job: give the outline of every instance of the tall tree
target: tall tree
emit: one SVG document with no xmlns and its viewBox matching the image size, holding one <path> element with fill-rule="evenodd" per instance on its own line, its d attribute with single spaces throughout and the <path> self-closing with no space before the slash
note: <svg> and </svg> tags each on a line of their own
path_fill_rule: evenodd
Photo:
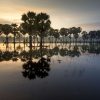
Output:
<svg viewBox="0 0 100 100">
<path fill-rule="evenodd" d="M 51 37 L 49 39 L 50 43 L 53 43 L 53 39 L 54 35 L 53 36 L 54 30 L 53 28 L 50 28 L 48 32 L 48 35 Z"/>
<path fill-rule="evenodd" d="M 57 39 L 58 39 L 60 35 L 59 34 L 59 30 L 58 29 L 54 29 L 54 33 L 53 33 L 55 40 L 55 45 L 57 43 Z"/>
<path fill-rule="evenodd" d="M 77 27 L 73 27 L 72 30 L 73 35 L 76 41 L 75 41 L 76 43 L 79 36 L 79 34 L 82 30 L 81 27 L 75 28 Z"/>
<path fill-rule="evenodd" d="M 100 42 L 100 31 L 99 29 L 96 33 L 96 36 L 99 41 L 97 42 Z"/>
<path fill-rule="evenodd" d="M 60 35 L 62 36 L 63 40 L 62 42 L 64 43 L 65 41 L 64 40 L 66 32 L 66 28 L 61 28 L 60 31 Z"/>
<path fill-rule="evenodd" d="M 26 32 L 24 28 L 25 28 L 24 24 L 25 25 L 23 22 L 21 25 L 20 23 L 20 29 L 19 27 L 20 31 L 24 37 L 24 42 L 23 40 L 24 46 L 24 50 L 25 48 L 25 44 L 26 40 L 25 35 L 27 34 L 27 30 Z"/>
<path fill-rule="evenodd" d="M 16 39 L 15 39 L 17 32 L 18 34 L 18 27 L 17 26 L 19 25 L 15 24 L 11 24 L 12 29 L 12 33 L 14 36 L 13 40 L 14 38 L 13 42 L 14 44 L 14 49 L 15 51 L 15 47 Z"/>
<path fill-rule="evenodd" d="M 2 31 L 6 36 L 6 47 L 8 47 L 8 34 L 11 33 L 12 29 L 11 25 L 7 24 L 4 24 L 2 27 Z"/>
<path fill-rule="evenodd" d="M 36 23 L 36 13 L 34 12 L 30 12 L 30 11 L 27 13 L 22 15 L 22 19 L 23 23 L 22 23 L 24 27 L 23 28 L 25 31 L 26 32 L 29 34 L 29 46 L 31 50 L 32 48 L 32 35 L 36 33 L 35 32 L 36 26 L 35 27 Z"/>
<path fill-rule="evenodd" d="M 88 35 L 86 31 L 84 31 L 80 34 L 82 34 L 82 38 L 84 42 L 85 43 L 88 38 Z"/>
<path fill-rule="evenodd" d="M 96 37 L 96 31 L 90 31 L 89 33 L 89 37 L 91 41 L 91 43 L 95 41 L 94 40 Z"/>
<path fill-rule="evenodd" d="M 70 29 L 66 28 L 65 34 L 66 40 L 66 44 L 68 41 L 67 42 L 67 37 L 69 34 L 69 30 Z"/>
<path fill-rule="evenodd" d="M 0 34 L 2 34 L 2 26 L 4 25 L 0 24 Z"/>
<path fill-rule="evenodd" d="M 0 35 L 2 35 L 2 26 L 4 25 L 0 24 Z"/>
<path fill-rule="evenodd" d="M 45 13 L 39 13 L 37 16 L 37 21 L 36 19 L 37 24 L 37 28 L 38 34 L 40 38 L 40 47 L 42 47 L 43 40 L 45 36 L 48 32 L 47 32 L 50 28 L 50 26 L 51 22 L 49 18 L 50 18 L 49 15 L 48 15 Z"/>
<path fill-rule="evenodd" d="M 73 31 L 75 27 L 71 27 L 73 28 L 69 28 L 69 33 L 70 43 L 71 45 L 71 42 Z"/>
</svg>

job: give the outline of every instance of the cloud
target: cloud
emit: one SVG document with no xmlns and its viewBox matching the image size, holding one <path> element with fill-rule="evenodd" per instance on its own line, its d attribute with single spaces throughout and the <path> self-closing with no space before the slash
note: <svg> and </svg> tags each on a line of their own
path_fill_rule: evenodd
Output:
<svg viewBox="0 0 100 100">
<path fill-rule="evenodd" d="M 50 16 L 51 22 L 52 20 L 52 25 L 54 28 L 69 27 L 73 26 L 78 25 L 82 26 L 84 29 L 93 29 L 98 27 L 99 25 L 95 24 L 97 25 L 90 24 L 93 23 L 100 22 L 100 15 L 99 11 L 100 7 L 100 0 L 0 0 L 0 17 L 2 21 L 0 22 L 14 22 L 12 21 L 19 23 L 21 18 L 21 16 L 23 13 L 27 13 L 27 11 L 44 12 L 48 13 Z M 91 23 L 89 24 L 81 24 L 83 23 Z"/>
<path fill-rule="evenodd" d="M 0 18 L 0 24 L 11 24 L 11 22 L 7 20 L 3 19 Z"/>
<path fill-rule="evenodd" d="M 100 22 L 96 22 L 98 23 L 90 23 L 80 24 L 76 26 L 81 26 L 83 29 L 84 30 L 88 31 L 93 30 L 100 30 Z"/>
</svg>

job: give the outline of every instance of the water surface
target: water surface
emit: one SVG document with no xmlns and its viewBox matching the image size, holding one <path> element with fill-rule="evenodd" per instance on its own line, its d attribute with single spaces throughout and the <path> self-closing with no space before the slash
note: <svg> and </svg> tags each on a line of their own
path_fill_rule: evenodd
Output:
<svg viewBox="0 0 100 100">
<path fill-rule="evenodd" d="M 55 45 L 56 44 L 47 44 L 47 47 L 41 50 L 37 47 L 30 51 L 26 45 L 25 49 L 21 43 L 20 47 L 19 44 L 16 44 L 16 48 L 14 51 L 13 44 L 9 44 L 9 48 L 6 48 L 6 46 L 2 44 L 0 44 L 0 94 L 0 100 L 99 100 L 100 96 L 100 45 L 98 44 L 71 44 L 73 45 L 67 44 L 68 45 L 64 44 L 63 45 L 59 44 Z"/>
</svg>

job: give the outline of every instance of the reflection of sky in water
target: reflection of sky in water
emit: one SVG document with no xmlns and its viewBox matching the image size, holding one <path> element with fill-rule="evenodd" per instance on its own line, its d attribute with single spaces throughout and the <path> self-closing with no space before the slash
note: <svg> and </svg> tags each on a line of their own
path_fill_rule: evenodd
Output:
<svg viewBox="0 0 100 100">
<path fill-rule="evenodd" d="M 17 100 L 60 100 L 97 100 L 98 97 L 99 99 L 100 89 L 100 85 L 99 87 L 100 81 L 100 77 L 99 79 L 100 73 L 100 55 L 92 54 L 83 54 L 78 57 L 71 57 L 67 56 L 61 57 L 60 55 L 56 56 L 52 56 L 50 66 L 51 70 L 49 72 L 49 76 L 45 78 L 41 79 L 42 78 L 37 78 L 34 80 L 30 80 L 27 78 L 25 78 L 23 77 L 21 72 L 23 71 L 22 66 L 24 62 L 21 62 L 19 59 L 17 62 L 7 61 L 0 62 L 0 99 L 3 100 L 12 100 L 10 99 Z"/>
</svg>

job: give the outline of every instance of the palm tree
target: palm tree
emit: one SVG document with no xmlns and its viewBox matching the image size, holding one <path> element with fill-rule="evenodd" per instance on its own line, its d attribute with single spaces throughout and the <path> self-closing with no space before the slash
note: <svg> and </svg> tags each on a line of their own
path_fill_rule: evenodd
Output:
<svg viewBox="0 0 100 100">
<path fill-rule="evenodd" d="M 69 33 L 70 43 L 71 45 L 71 41 L 72 37 L 71 35 L 73 34 L 73 31 L 75 27 L 71 27 L 73 28 L 69 28 Z"/>
<path fill-rule="evenodd" d="M 25 48 L 25 44 L 26 40 L 25 36 L 27 33 L 24 28 L 25 26 L 24 25 L 26 24 L 23 23 L 21 24 L 20 25 L 20 32 L 23 34 L 24 38 L 24 43 L 23 41 L 24 45 L 24 50 Z"/>
<path fill-rule="evenodd" d="M 86 31 L 84 31 L 80 34 L 82 34 L 82 38 L 84 42 L 85 43 L 88 38 L 88 35 Z"/>
<path fill-rule="evenodd" d="M 65 34 L 66 40 L 66 44 L 67 42 L 67 37 L 69 34 L 69 30 L 70 29 L 66 28 Z"/>
<path fill-rule="evenodd" d="M 13 41 L 14 45 L 14 49 L 15 51 L 15 47 L 16 39 L 15 39 L 17 32 L 18 34 L 18 27 L 17 26 L 19 25 L 15 24 L 13 24 L 11 25 L 12 29 L 12 33 L 14 36 L 13 40 L 14 39 Z"/>
<path fill-rule="evenodd" d="M 11 33 L 12 29 L 11 25 L 8 24 L 4 24 L 2 27 L 2 31 L 6 36 L 6 49 L 8 46 L 8 34 Z"/>
<path fill-rule="evenodd" d="M 23 24 L 22 22 L 24 31 L 28 33 L 29 35 L 29 46 L 31 50 L 32 48 L 32 35 L 36 33 L 35 32 L 36 26 L 35 27 L 36 23 L 36 13 L 34 12 L 30 12 L 30 10 L 27 14 L 23 14 L 21 20 L 22 18 Z"/>
<path fill-rule="evenodd" d="M 53 35 L 55 39 L 55 45 L 57 42 L 58 37 L 59 39 L 59 35 L 60 37 L 58 29 L 54 29 L 54 31 Z"/>
<path fill-rule="evenodd" d="M 2 26 L 4 25 L 0 24 L 0 35 L 2 32 Z"/>
<path fill-rule="evenodd" d="M 96 33 L 97 38 L 99 41 L 100 43 L 100 31 L 99 29 Z"/>
<path fill-rule="evenodd" d="M 89 34 L 89 38 L 90 36 L 91 43 L 95 41 L 94 40 L 96 37 L 96 31 L 90 31 Z"/>
<path fill-rule="evenodd" d="M 80 33 L 82 29 L 79 27 L 78 28 L 74 27 L 73 26 L 72 31 L 73 35 L 76 41 L 74 42 L 76 43 L 79 36 L 79 32 Z"/>
<path fill-rule="evenodd" d="M 69 29 L 67 28 L 61 28 L 60 30 L 60 34 L 63 38 L 63 43 L 66 42 L 67 42 L 67 37 L 69 34 Z M 66 36 L 66 41 L 64 41 L 64 39 Z"/>
<path fill-rule="evenodd" d="M 64 43 L 64 39 L 66 32 L 66 28 L 61 28 L 60 31 L 60 35 L 61 35 L 63 39 L 63 43 Z"/>
<path fill-rule="evenodd" d="M 50 28 L 48 32 L 49 37 L 50 35 L 50 41 L 49 39 L 50 43 L 53 43 L 53 39 L 54 35 L 53 37 L 54 29 L 52 28 Z M 52 37 L 52 41 L 51 39 Z"/>
<path fill-rule="evenodd" d="M 50 21 L 49 17 L 50 16 L 45 13 L 39 13 L 37 16 L 37 28 L 38 34 L 40 38 L 40 47 L 42 47 L 43 40 L 46 35 L 48 32 L 47 32 L 50 28 L 51 21 Z"/>
<path fill-rule="evenodd" d="M 2 35 L 2 24 L 0 24 L 0 35 Z"/>
</svg>

